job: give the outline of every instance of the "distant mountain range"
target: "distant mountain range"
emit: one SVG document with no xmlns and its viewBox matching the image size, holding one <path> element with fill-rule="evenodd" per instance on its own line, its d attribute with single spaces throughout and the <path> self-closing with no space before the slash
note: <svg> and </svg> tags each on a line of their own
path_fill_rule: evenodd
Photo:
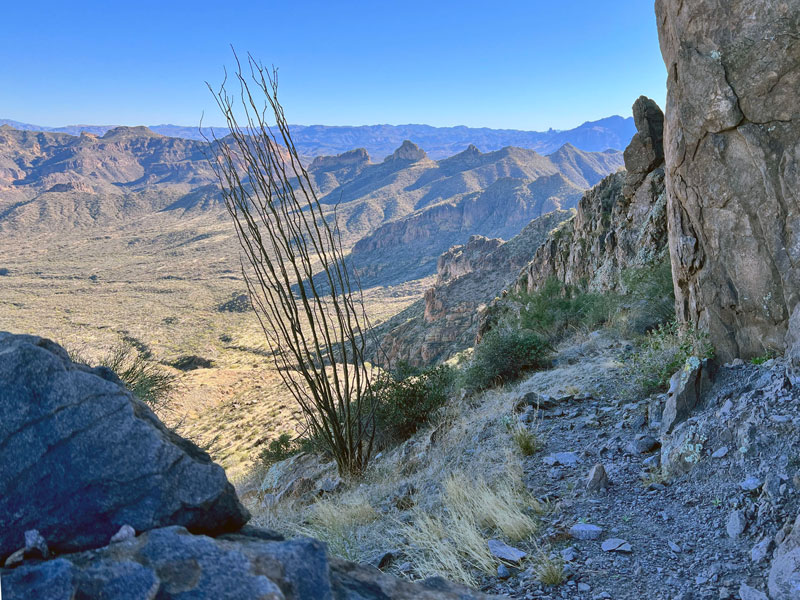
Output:
<svg viewBox="0 0 800 600">
<path fill-rule="evenodd" d="M 472 143 L 486 153 L 509 146 L 532 149 L 542 154 L 550 154 L 567 143 L 585 151 L 622 150 L 627 146 L 635 132 L 634 119 L 613 116 L 596 121 L 587 122 L 571 130 L 550 130 L 545 132 L 465 127 L 434 127 L 426 125 L 380 125 L 358 126 L 292 125 L 291 130 L 295 144 L 301 155 L 311 158 L 326 155 L 337 155 L 355 148 L 363 148 L 376 160 L 381 160 L 395 151 L 404 140 L 409 140 L 424 148 L 431 159 L 441 159 L 463 151 Z M 83 132 L 101 136 L 118 126 L 76 125 L 57 127 L 46 127 L 0 118 L 0 125 L 6 124 L 18 130 L 55 132 L 77 135 Z M 170 125 L 157 125 L 149 127 L 153 132 L 170 137 L 198 140 L 204 139 L 198 127 Z M 228 130 L 216 127 L 213 132 L 219 137 L 226 135 Z M 211 137 L 211 128 L 203 128 L 203 134 Z"/>
<path fill-rule="evenodd" d="M 550 211 L 575 207 L 583 191 L 623 165 L 621 151 L 585 152 L 568 143 L 547 156 L 528 148 L 508 147 L 484 153 L 473 145 L 446 159 L 434 160 L 416 144 L 407 140 L 382 160 L 373 161 L 364 147 L 331 156 L 321 156 L 309 161 L 308 173 L 329 218 L 335 214 L 351 256 L 365 286 L 390 285 L 434 274 L 438 256 L 452 245 L 462 243 L 474 234 L 511 239 L 532 219 Z M 229 219 L 205 155 L 216 152 L 202 141 L 162 136 L 145 127 L 118 127 L 99 135 L 19 130 L 0 125 L 0 231 L 10 234 L 69 232 L 73 230 L 129 228 L 138 218 L 154 223 L 177 223 L 188 217 L 219 223 Z"/>
</svg>

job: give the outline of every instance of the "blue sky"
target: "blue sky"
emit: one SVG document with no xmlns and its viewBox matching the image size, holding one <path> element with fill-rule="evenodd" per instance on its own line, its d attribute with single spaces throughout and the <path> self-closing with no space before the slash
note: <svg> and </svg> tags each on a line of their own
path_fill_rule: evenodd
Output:
<svg viewBox="0 0 800 600">
<path fill-rule="evenodd" d="M 72 124 L 196 124 L 205 110 L 204 124 L 221 124 L 204 82 L 220 83 L 224 66 L 232 66 L 231 45 L 279 68 L 281 99 L 291 123 L 340 125 L 425 123 L 438 126 L 460 125 L 523 129 L 568 128 L 612 114 L 629 115 L 633 100 L 644 93 L 663 106 L 666 74 L 659 52 L 653 4 L 650 0 L 487 1 L 391 0 L 355 1 L 174 0 L 102 1 L 44 1 L 6 2 L 3 8 L 3 33 L 0 40 L 0 117 L 49 126 Z"/>
</svg>

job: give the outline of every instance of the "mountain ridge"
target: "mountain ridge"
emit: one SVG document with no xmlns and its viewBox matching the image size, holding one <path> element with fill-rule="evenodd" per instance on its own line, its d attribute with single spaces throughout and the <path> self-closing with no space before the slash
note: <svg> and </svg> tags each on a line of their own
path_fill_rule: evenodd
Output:
<svg viewBox="0 0 800 600">
<path fill-rule="evenodd" d="M 338 126 L 316 125 L 291 125 L 292 136 L 301 155 L 309 157 L 340 154 L 354 148 L 364 148 L 378 162 L 393 153 L 404 140 L 409 140 L 424 148 L 431 159 L 439 159 L 454 155 L 474 144 L 485 152 L 499 149 L 505 146 L 526 147 L 545 154 L 555 151 L 565 143 L 571 143 L 583 151 L 624 150 L 635 131 L 633 119 L 616 115 L 592 121 L 587 121 L 571 129 L 563 130 L 533 131 L 460 126 L 438 127 L 421 124 Z M 0 126 L 7 125 L 19 130 L 40 131 L 78 135 L 82 132 L 100 136 L 120 125 L 75 125 L 48 127 L 6 119 L 0 119 Z M 151 131 L 165 136 L 196 140 L 202 140 L 204 135 L 211 137 L 212 129 L 220 138 L 228 133 L 227 129 L 163 124 L 148 126 Z"/>
</svg>

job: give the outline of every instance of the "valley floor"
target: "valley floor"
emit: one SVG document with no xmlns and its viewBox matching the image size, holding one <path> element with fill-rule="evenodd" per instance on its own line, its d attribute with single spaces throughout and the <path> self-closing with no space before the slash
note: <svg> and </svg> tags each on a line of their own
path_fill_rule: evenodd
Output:
<svg viewBox="0 0 800 600">
<path fill-rule="evenodd" d="M 607 333 L 596 333 L 561 349 L 551 370 L 535 373 L 518 384 L 453 403 L 430 428 L 375 461 L 365 482 L 339 483 L 332 466 L 303 455 L 274 466 L 260 483 L 242 491 L 259 524 L 325 539 L 334 552 L 414 579 L 438 573 L 473 584 L 488 593 L 528 599 L 584 598 L 595 600 L 766 598 L 767 576 L 776 543 L 786 537 L 800 507 L 800 388 L 792 387 L 781 359 L 758 366 L 744 363 L 720 367 L 701 406 L 671 434 L 661 436 L 659 429 L 665 395 L 627 400 L 619 369 L 629 357 L 632 345 Z M 485 554 L 490 538 L 497 538 L 528 555 L 517 564 Z M 513 437 L 523 427 L 542 447 L 525 457 Z M 596 490 L 586 489 L 594 465 L 602 465 L 609 481 Z M 463 496 L 487 499 L 478 510 L 466 510 Z M 669 456 L 673 465 L 664 476 L 657 467 L 660 456 Z"/>
</svg>

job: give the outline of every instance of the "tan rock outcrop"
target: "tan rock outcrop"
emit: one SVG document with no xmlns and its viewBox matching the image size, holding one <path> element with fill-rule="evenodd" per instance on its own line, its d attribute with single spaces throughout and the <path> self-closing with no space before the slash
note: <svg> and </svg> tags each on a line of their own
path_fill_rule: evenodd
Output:
<svg viewBox="0 0 800 600">
<path fill-rule="evenodd" d="M 579 203 L 575 217 L 550 235 L 523 270 L 515 288 L 531 292 L 538 289 L 551 277 L 565 283 L 599 291 L 616 290 L 620 285 L 620 274 L 625 268 L 650 264 L 662 258 L 666 251 L 666 198 L 662 165 L 661 136 L 663 115 L 653 100 L 642 97 L 635 102 L 633 109 L 638 131 L 624 155 L 627 171 L 612 174 L 584 194 Z"/>
<path fill-rule="evenodd" d="M 800 0 L 656 0 L 656 10 L 661 48 L 668 73 L 668 94 L 664 136 L 670 248 L 679 318 L 707 330 L 721 358 L 750 357 L 769 349 L 782 350 L 789 317 L 800 300 L 800 62 Z"/>
</svg>

